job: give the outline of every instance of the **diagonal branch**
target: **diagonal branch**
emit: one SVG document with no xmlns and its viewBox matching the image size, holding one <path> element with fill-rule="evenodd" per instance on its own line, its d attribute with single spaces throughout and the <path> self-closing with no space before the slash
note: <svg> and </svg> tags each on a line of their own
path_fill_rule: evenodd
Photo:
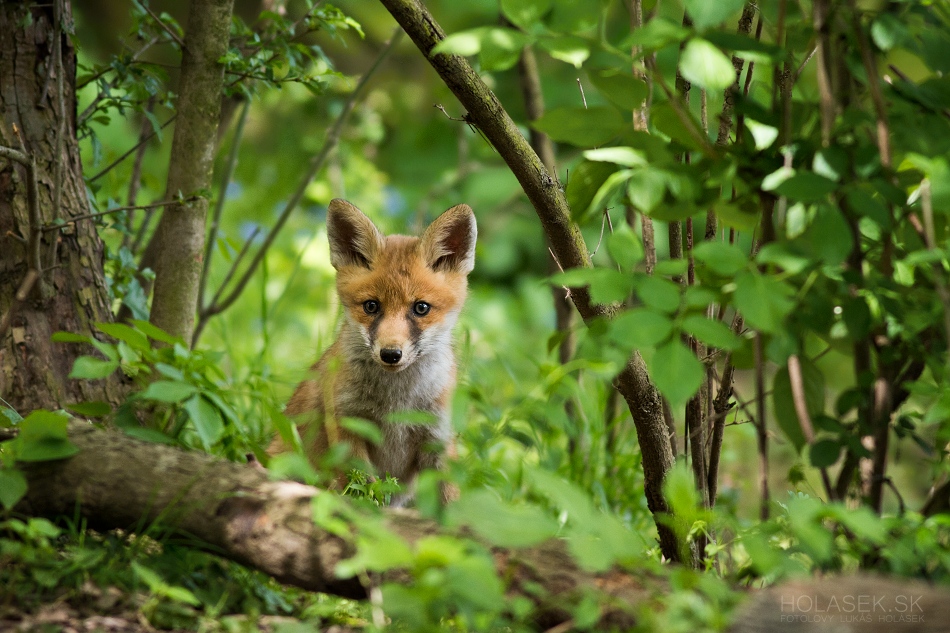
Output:
<svg viewBox="0 0 950 633">
<path fill-rule="evenodd" d="M 309 170 L 286 205 L 274 226 L 268 234 L 254 258 L 234 287 L 220 302 L 216 299 L 206 308 L 201 309 L 193 343 L 197 341 L 198 336 L 209 318 L 225 310 L 235 302 L 253 276 L 279 232 L 304 195 L 311 181 L 322 168 L 328 157 L 339 141 L 342 130 L 371 77 L 393 49 L 400 38 L 402 32 L 397 30 L 370 68 L 361 78 L 356 87 L 348 98 L 342 111 L 328 132 L 326 140 L 320 152 L 311 161 Z"/>
<path fill-rule="evenodd" d="M 432 49 L 445 37 L 440 26 L 419 0 L 381 0 L 468 112 L 467 117 L 491 143 L 508 165 L 536 210 L 556 259 L 564 269 L 590 268 L 592 264 L 580 228 L 571 218 L 569 206 L 561 189 L 548 175 L 544 165 L 496 97 L 462 56 L 432 53 Z M 669 509 L 662 493 L 662 482 L 673 464 L 673 454 L 662 410 L 662 401 L 640 355 L 635 352 L 613 383 L 622 394 L 633 416 L 642 452 L 647 505 L 655 515 L 668 513 Z M 592 302 L 588 287 L 571 288 L 571 296 L 580 315 L 588 323 L 599 317 L 609 318 L 617 312 L 617 306 L 598 305 Z M 672 560 L 679 560 L 679 547 L 674 533 L 666 523 L 657 524 L 663 555 Z"/>
</svg>

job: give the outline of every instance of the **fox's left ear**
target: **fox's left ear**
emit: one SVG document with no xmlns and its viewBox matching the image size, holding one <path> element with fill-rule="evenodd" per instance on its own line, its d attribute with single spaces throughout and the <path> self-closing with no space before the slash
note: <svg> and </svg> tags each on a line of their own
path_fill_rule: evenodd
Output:
<svg viewBox="0 0 950 633">
<path fill-rule="evenodd" d="M 474 268 L 475 250 L 477 231 L 474 213 L 468 205 L 462 204 L 451 208 L 444 212 L 427 228 L 422 236 L 420 245 L 422 254 L 430 268 L 436 271 L 441 271 L 468 274 Z"/>
</svg>

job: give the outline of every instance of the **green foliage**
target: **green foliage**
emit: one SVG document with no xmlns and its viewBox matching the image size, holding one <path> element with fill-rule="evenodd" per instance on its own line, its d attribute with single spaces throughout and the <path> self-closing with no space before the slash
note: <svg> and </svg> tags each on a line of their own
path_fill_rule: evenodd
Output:
<svg viewBox="0 0 950 633">
<path fill-rule="evenodd" d="M 77 403 L 69 407 L 76 412 L 95 417 L 109 417 L 128 434 L 144 439 L 193 447 L 197 446 L 233 460 L 242 460 L 246 454 L 258 450 L 267 431 L 264 422 L 272 424 L 281 417 L 269 385 L 262 376 L 249 376 L 243 384 L 234 383 L 220 368 L 221 355 L 188 348 L 184 343 L 145 321 L 132 320 L 130 325 L 118 323 L 97 325 L 98 330 L 116 342 L 107 343 L 91 337 L 59 332 L 52 337 L 58 342 L 90 344 L 105 356 L 106 360 L 84 355 L 77 358 L 69 377 L 83 379 L 102 378 L 119 369 L 139 386 L 114 413 L 106 403 L 93 402 Z"/>
</svg>

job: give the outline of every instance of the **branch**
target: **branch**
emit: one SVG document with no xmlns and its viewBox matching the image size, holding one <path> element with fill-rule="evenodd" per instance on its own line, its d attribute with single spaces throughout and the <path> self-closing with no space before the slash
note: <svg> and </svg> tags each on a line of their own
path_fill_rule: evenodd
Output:
<svg viewBox="0 0 950 633">
<path fill-rule="evenodd" d="M 250 100 L 245 100 L 232 141 L 232 145 L 224 172 L 221 176 L 218 194 L 206 243 L 198 295 L 198 303 L 199 309 L 203 309 L 207 281 L 210 270 L 210 265 L 213 255 L 228 186 L 236 168 L 239 149 L 250 107 Z"/>
<path fill-rule="evenodd" d="M 31 269 L 27 273 L 23 281 L 16 292 L 6 314 L 0 320 L 0 339 L 4 336 L 12 324 L 13 318 L 19 306 L 25 301 L 36 282 L 39 278 L 40 274 L 37 270 Z"/>
<path fill-rule="evenodd" d="M 361 78 L 356 87 L 349 96 L 341 112 L 328 132 L 326 140 L 320 152 L 311 161 L 309 170 L 286 205 L 274 226 L 268 234 L 249 266 L 230 293 L 222 301 L 213 300 L 211 304 L 200 311 L 198 328 L 203 328 L 203 323 L 213 316 L 225 310 L 235 302 L 253 276 L 279 232 L 304 195 L 309 184 L 321 169 L 326 160 L 339 141 L 343 128 L 371 77 L 390 53 L 400 38 L 402 32 L 397 30 L 377 57 L 373 64 Z"/>
<path fill-rule="evenodd" d="M 807 444 L 810 446 L 814 444 L 815 438 L 814 426 L 808 410 L 801 364 L 799 357 L 793 354 L 787 359 L 787 365 L 794 405 L 797 417 Z M 834 491 L 825 467 L 821 467 L 820 471 L 824 488 L 829 500 L 834 500 Z"/>
<path fill-rule="evenodd" d="M 88 183 L 94 182 L 114 168 L 135 152 L 141 146 L 150 141 L 152 137 L 156 136 L 157 132 L 162 130 L 173 122 L 179 114 L 175 113 L 168 120 L 161 125 L 158 131 L 152 130 L 152 132 L 146 136 L 141 138 L 135 145 L 99 172 L 87 179 Z"/>
<path fill-rule="evenodd" d="M 514 174 L 538 214 L 555 258 L 564 269 L 591 268 L 592 264 L 579 226 L 572 221 L 569 207 L 561 188 L 547 174 L 543 164 L 494 94 L 465 59 L 459 55 L 432 54 L 433 48 L 444 39 L 444 32 L 420 0 L 380 0 L 413 41 L 467 111 L 467 116 L 495 148 Z M 613 384 L 624 397 L 633 416 L 642 450 L 647 503 L 654 515 L 670 511 L 662 494 L 662 482 L 673 464 L 673 454 L 662 412 L 662 401 L 639 353 L 634 353 Z M 593 304 L 587 287 L 571 288 L 571 296 L 580 315 L 588 323 L 599 317 L 612 317 L 619 307 Z M 672 560 L 678 560 L 679 548 L 675 534 L 667 523 L 657 524 L 663 555 Z"/>
</svg>

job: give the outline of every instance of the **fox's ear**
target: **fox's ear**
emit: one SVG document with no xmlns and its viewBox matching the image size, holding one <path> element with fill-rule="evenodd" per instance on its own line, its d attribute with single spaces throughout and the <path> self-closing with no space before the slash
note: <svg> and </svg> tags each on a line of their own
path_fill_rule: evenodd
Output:
<svg viewBox="0 0 950 633">
<path fill-rule="evenodd" d="M 353 205 L 343 199 L 332 199 L 328 207 L 327 226 L 331 258 L 331 264 L 338 270 L 343 266 L 354 265 L 370 268 L 373 261 L 383 245 L 384 237 L 368 217 Z"/>
<path fill-rule="evenodd" d="M 462 204 L 451 208 L 441 214 L 426 230 L 421 239 L 421 251 L 429 267 L 434 270 L 467 274 L 474 268 L 475 250 L 477 231 L 475 217 L 469 205 Z"/>
</svg>

